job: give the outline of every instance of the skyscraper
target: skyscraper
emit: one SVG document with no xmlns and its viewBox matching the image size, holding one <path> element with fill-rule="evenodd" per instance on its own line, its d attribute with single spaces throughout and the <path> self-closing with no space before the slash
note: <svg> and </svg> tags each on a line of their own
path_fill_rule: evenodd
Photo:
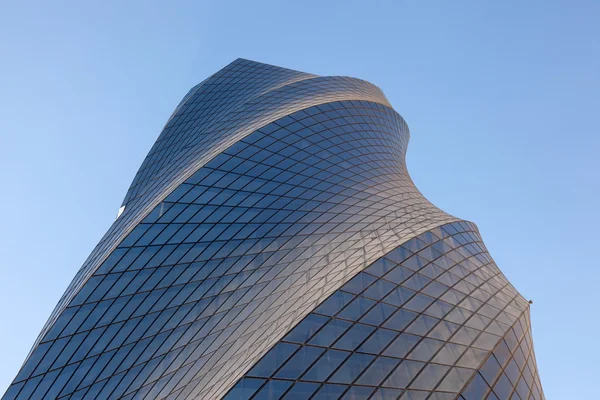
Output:
<svg viewBox="0 0 600 400">
<path fill-rule="evenodd" d="M 74 278 L 41 332 L 25 362 L 3 399 L 413 399 L 544 399 L 532 345 L 528 302 L 511 286 L 489 255 L 474 224 L 449 216 L 426 200 L 415 187 L 405 167 L 409 128 L 378 88 L 365 81 L 344 77 L 322 77 L 239 59 L 191 89 L 175 110 L 136 175 L 115 221 Z"/>
</svg>

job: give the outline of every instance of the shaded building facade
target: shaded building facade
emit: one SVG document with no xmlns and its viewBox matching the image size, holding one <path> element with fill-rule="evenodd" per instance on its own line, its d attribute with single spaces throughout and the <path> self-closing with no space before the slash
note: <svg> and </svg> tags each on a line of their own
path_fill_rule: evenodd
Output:
<svg viewBox="0 0 600 400">
<path fill-rule="evenodd" d="M 239 59 L 191 89 L 175 110 L 136 175 L 115 221 L 74 278 L 41 332 L 25 362 L 3 399 L 444 399 L 544 399 L 532 345 L 528 302 L 513 288 L 489 256 L 475 225 L 447 214 L 428 202 L 414 186 L 404 164 L 410 131 L 378 87 L 356 78 L 323 77 Z"/>
</svg>

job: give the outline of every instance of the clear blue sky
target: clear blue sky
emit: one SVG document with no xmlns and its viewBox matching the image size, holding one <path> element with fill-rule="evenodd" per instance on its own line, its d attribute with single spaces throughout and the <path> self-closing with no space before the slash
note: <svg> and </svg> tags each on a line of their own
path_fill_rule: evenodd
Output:
<svg viewBox="0 0 600 400">
<path fill-rule="evenodd" d="M 366 79 L 380 86 L 412 129 L 407 164 L 418 187 L 434 203 L 453 215 L 476 222 L 497 264 L 526 298 L 533 299 L 532 313 L 536 351 L 543 385 L 548 399 L 587 399 L 597 397 L 599 312 L 598 285 L 600 281 L 598 225 L 600 154 L 599 110 L 600 100 L 600 2 L 506 1 L 489 2 L 343 1 L 305 1 L 171 2 L 128 1 L 56 2 L 3 1 L 0 7 L 0 165 L 2 222 L 0 232 L 0 393 L 5 391 L 64 289 L 113 220 L 133 176 L 175 106 L 190 87 L 239 56 L 322 75 L 347 75 Z"/>
</svg>

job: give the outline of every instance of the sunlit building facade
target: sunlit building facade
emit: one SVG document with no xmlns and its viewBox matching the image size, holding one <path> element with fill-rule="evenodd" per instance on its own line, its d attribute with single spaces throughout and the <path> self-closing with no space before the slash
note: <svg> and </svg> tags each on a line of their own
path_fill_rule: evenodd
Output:
<svg viewBox="0 0 600 400">
<path fill-rule="evenodd" d="M 137 173 L 115 221 L 67 288 L 3 399 L 463 399 L 544 399 L 532 344 L 528 302 L 510 284 L 489 255 L 474 224 L 448 215 L 427 201 L 415 187 L 404 165 L 410 130 L 377 86 L 355 78 L 318 76 L 239 59 L 192 88 L 177 107 Z"/>
</svg>

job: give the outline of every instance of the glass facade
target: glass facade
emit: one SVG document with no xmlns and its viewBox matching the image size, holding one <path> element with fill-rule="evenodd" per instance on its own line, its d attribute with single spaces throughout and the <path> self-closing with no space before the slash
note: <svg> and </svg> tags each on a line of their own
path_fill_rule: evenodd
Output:
<svg viewBox="0 0 600 400">
<path fill-rule="evenodd" d="M 225 399 L 462 399 L 543 399 L 532 346 L 527 303 L 506 280 L 488 254 L 473 223 L 456 222 L 431 230 L 403 244 L 356 275 L 300 322 L 237 382 Z"/>
<path fill-rule="evenodd" d="M 115 223 L 91 254 L 63 296 L 3 399 L 310 399 L 453 399 L 543 399 L 529 328 L 528 304 L 498 270 L 484 247 L 474 225 L 449 216 L 426 200 L 412 183 L 404 162 L 409 135 L 407 125 L 375 86 L 353 78 L 321 77 L 238 59 L 191 90 L 176 109 L 134 179 Z"/>
</svg>

